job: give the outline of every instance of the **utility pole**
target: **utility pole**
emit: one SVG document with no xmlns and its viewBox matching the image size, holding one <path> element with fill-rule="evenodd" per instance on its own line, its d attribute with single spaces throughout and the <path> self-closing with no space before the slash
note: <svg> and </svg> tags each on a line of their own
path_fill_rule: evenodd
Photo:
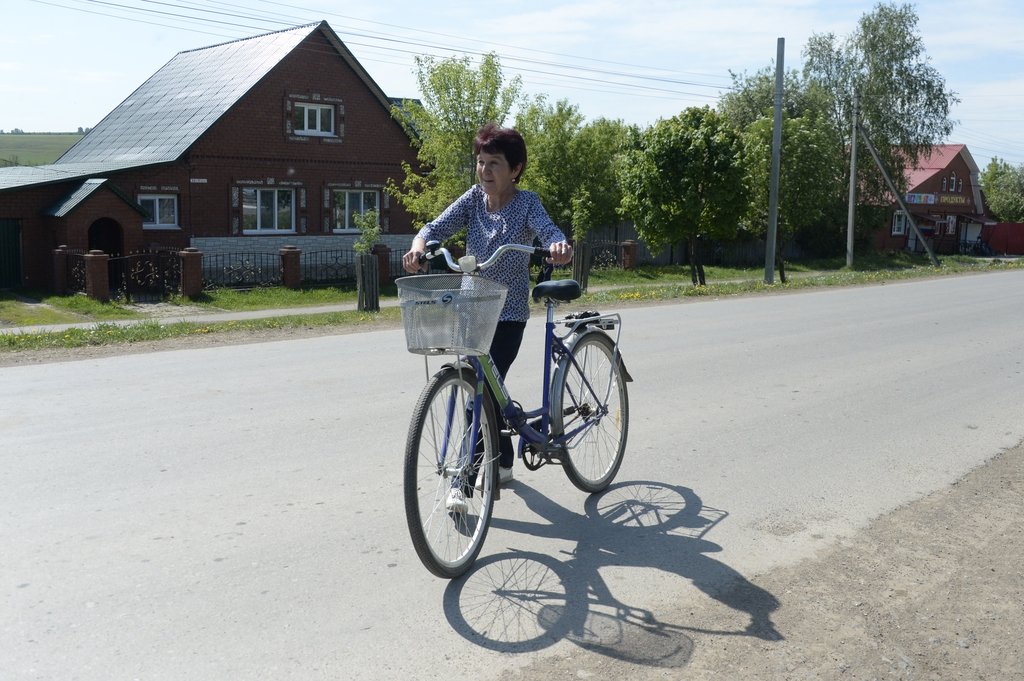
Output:
<svg viewBox="0 0 1024 681">
<path fill-rule="evenodd" d="M 778 214 L 778 198 L 781 148 L 782 106 L 783 97 L 784 51 L 785 40 L 781 36 L 777 42 L 776 79 L 770 185 L 768 225 L 766 240 L 765 267 L 764 282 L 769 285 L 774 284 L 774 270 Z"/>
<path fill-rule="evenodd" d="M 905 215 L 920 244 L 924 247 L 933 265 L 937 268 L 942 265 L 922 234 L 902 196 L 899 192 L 889 173 L 883 165 L 877 151 L 863 127 L 858 125 L 856 129 L 863 138 L 868 150 L 880 171 L 887 186 Z"/>
<path fill-rule="evenodd" d="M 848 207 L 847 251 L 846 256 L 846 267 L 852 267 L 853 263 L 855 210 L 856 204 L 857 158 L 857 142 L 859 98 L 855 91 L 853 95 L 852 120 L 850 177 Z"/>
</svg>

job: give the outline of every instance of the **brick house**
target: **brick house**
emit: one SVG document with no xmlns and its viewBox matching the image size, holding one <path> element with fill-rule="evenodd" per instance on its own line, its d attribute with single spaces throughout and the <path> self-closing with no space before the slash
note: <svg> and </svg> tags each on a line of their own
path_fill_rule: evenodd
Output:
<svg viewBox="0 0 1024 681">
<path fill-rule="evenodd" d="M 121 255 L 144 249 L 196 247 L 205 253 L 232 250 L 275 252 L 287 243 L 303 249 L 350 246 L 359 233 L 352 219 L 367 210 L 378 210 L 386 244 L 406 248 L 412 231 L 412 217 L 382 190 L 389 178 L 402 178 L 402 162 L 417 163 L 409 138 L 390 114 L 392 103 L 325 21 L 177 54 L 51 166 L 0 168 L 0 285 L 48 289 L 53 279 L 53 250 L 59 246 Z"/>
<path fill-rule="evenodd" d="M 980 170 L 965 144 L 935 145 L 930 155 L 921 159 L 915 167 L 906 169 L 905 174 L 908 190 L 904 197 L 913 219 L 936 253 L 943 254 L 957 253 L 966 245 L 976 242 L 981 237 L 983 225 L 994 222 L 987 214 L 980 183 Z M 900 206 L 893 201 L 886 226 L 875 234 L 875 246 L 882 250 L 909 250 L 916 253 L 924 251 Z"/>
</svg>

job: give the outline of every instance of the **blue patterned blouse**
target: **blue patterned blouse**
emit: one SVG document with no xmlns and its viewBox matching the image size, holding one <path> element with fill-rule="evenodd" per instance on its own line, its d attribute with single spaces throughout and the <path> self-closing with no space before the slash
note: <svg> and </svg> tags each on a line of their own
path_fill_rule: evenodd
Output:
<svg viewBox="0 0 1024 681">
<path fill-rule="evenodd" d="M 467 227 L 467 252 L 482 261 L 490 257 L 499 246 L 506 244 L 532 245 L 536 236 L 545 248 L 566 240 L 564 234 L 551 220 L 536 193 L 518 189 L 510 202 L 497 212 L 487 212 L 486 195 L 480 185 L 475 185 L 442 212 L 438 218 L 424 226 L 417 235 L 427 241 L 444 241 L 462 229 Z M 506 254 L 483 275 L 508 285 L 509 292 L 499 319 L 503 321 L 527 321 L 529 317 L 528 301 L 530 280 L 529 273 L 529 255 L 525 253 L 511 252 Z"/>
</svg>

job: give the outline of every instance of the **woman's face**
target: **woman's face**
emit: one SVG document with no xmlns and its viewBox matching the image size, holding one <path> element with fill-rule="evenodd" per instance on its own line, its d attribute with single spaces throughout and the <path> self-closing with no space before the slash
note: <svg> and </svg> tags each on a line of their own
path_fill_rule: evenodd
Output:
<svg viewBox="0 0 1024 681">
<path fill-rule="evenodd" d="M 477 157 L 477 172 L 480 183 L 486 194 L 494 196 L 501 196 L 513 190 L 515 184 L 513 180 L 519 173 L 521 167 L 511 168 L 504 154 L 498 153 L 494 154 L 481 151 Z"/>
</svg>

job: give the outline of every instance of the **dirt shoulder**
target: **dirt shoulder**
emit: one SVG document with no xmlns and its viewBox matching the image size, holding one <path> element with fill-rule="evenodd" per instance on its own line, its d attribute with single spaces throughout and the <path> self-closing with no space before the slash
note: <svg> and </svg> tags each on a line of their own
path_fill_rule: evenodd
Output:
<svg viewBox="0 0 1024 681">
<path fill-rule="evenodd" d="M 1024 513 L 1024 443 L 981 466 L 954 485 L 884 516 L 856 535 L 795 566 L 752 577 L 750 583 L 718 598 L 738 605 L 768 596 L 779 603 L 768 615 L 771 628 L 734 636 L 708 632 L 736 632 L 736 613 L 726 608 L 699 608 L 655 613 L 661 619 L 685 625 L 685 640 L 674 643 L 682 653 L 647 665 L 576 649 L 572 655 L 504 674 L 503 679 L 533 679 L 544 681 L 567 678 L 603 680 L 721 679 L 731 681 L 851 680 L 900 679 L 1014 681 L 1024 678 Z M 643 656 L 642 645 L 630 648 L 634 658 Z"/>
</svg>

